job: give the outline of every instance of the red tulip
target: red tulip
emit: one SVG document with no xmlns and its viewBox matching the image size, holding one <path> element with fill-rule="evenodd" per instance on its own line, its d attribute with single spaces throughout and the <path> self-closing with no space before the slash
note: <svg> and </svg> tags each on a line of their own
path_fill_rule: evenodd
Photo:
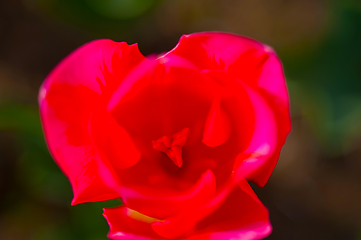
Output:
<svg viewBox="0 0 361 240">
<path fill-rule="evenodd" d="M 158 57 L 144 57 L 139 51 L 136 44 L 117 43 L 110 40 L 97 40 L 82 46 L 66 58 L 49 74 L 40 90 L 39 99 L 41 116 L 46 139 L 52 156 L 72 183 L 74 195 L 73 204 L 122 198 L 124 206 L 104 210 L 104 215 L 110 226 L 109 238 L 130 240 L 161 239 L 215 239 L 260 239 L 272 232 L 267 210 L 254 193 L 247 181 L 252 181 L 261 187 L 266 183 L 277 162 L 280 150 L 290 129 L 289 100 L 281 63 L 271 48 L 253 40 L 230 34 L 213 32 L 185 35 L 173 50 Z"/>
</svg>

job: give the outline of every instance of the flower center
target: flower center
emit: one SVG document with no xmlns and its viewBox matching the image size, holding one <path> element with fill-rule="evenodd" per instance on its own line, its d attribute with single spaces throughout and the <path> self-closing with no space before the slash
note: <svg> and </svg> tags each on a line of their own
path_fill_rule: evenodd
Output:
<svg viewBox="0 0 361 240">
<path fill-rule="evenodd" d="M 167 155 L 173 162 L 176 166 L 180 167 L 183 165 L 182 152 L 182 148 L 185 144 L 187 140 L 187 138 L 190 132 L 189 128 L 185 128 L 180 131 L 170 136 L 164 136 L 155 141 L 152 141 L 152 145 L 154 149 L 163 152 L 167 154 Z"/>
</svg>

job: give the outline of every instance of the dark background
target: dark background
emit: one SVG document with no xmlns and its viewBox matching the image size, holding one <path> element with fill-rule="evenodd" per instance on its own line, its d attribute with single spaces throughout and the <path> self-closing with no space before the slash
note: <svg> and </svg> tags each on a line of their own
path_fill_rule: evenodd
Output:
<svg viewBox="0 0 361 240">
<path fill-rule="evenodd" d="M 173 48 L 182 34 L 200 31 L 227 31 L 253 38 L 273 46 L 283 61 L 291 99 L 293 129 L 282 152 L 279 162 L 267 185 L 261 189 L 255 187 L 256 192 L 269 209 L 274 231 L 268 239 L 287 240 L 310 240 L 314 239 L 349 240 L 361 240 L 361 1 L 341 0 L 133 0 L 0 0 L 0 239 L 5 240 L 95 240 L 106 239 L 108 225 L 101 215 L 103 207 L 113 206 L 114 202 L 91 203 L 70 207 L 72 196 L 70 184 L 50 157 L 43 138 L 38 114 L 37 93 L 40 85 L 47 74 L 58 62 L 73 50 L 83 44 L 94 39 L 105 38 L 132 43 L 138 42 L 141 52 L 145 54 L 165 52 Z"/>
</svg>

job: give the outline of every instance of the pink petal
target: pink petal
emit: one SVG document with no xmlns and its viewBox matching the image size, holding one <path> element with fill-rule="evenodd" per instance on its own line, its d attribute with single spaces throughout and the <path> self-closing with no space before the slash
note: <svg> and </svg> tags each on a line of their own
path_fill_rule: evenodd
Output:
<svg viewBox="0 0 361 240">
<path fill-rule="evenodd" d="M 219 240 L 227 239 L 244 240 L 249 240 L 262 239 L 270 234 L 272 230 L 272 228 L 269 221 L 267 208 L 261 203 L 247 182 L 243 180 L 240 183 L 240 187 L 235 188 L 220 207 L 212 214 L 203 220 L 199 222 L 196 228 L 198 230 L 192 235 L 184 240 L 198 240 L 202 239 Z"/>
<path fill-rule="evenodd" d="M 291 128 L 289 109 L 289 99 L 285 80 L 281 63 L 272 48 L 268 46 L 247 38 L 225 33 L 210 32 L 185 35 L 183 36 L 176 47 L 167 54 L 167 56 L 174 55 L 187 59 L 202 71 L 220 72 L 224 72 L 245 83 L 252 88 L 263 97 L 273 112 L 277 128 L 277 141 L 275 153 L 267 158 L 263 164 L 258 166 L 249 178 L 253 181 L 262 186 L 266 183 L 278 159 L 279 152 Z"/>
<path fill-rule="evenodd" d="M 122 80 L 131 69 L 144 59 L 135 45 L 129 46 L 125 43 L 117 43 L 110 40 L 99 40 L 87 44 L 76 50 L 65 59 L 49 74 L 41 88 L 39 94 L 40 113 L 47 143 L 54 159 L 68 177 L 72 185 L 74 194 L 73 204 L 84 202 L 107 200 L 120 197 L 115 191 L 105 186 L 98 173 L 96 159 L 98 155 L 89 133 L 88 127 L 91 114 L 97 107 L 107 101 L 110 97 L 111 92 L 115 90 Z"/>
<path fill-rule="evenodd" d="M 238 79 L 251 85 L 259 87 L 265 90 L 270 96 L 274 96 L 279 103 L 284 106 L 288 106 L 289 101 L 286 84 L 284 77 L 281 63 L 272 48 L 254 40 L 236 35 L 225 33 L 209 32 L 197 33 L 183 36 L 176 47 L 166 54 L 169 56 L 173 54 L 187 59 L 201 70 L 220 71 L 228 72 Z"/>
<path fill-rule="evenodd" d="M 236 181 L 240 181 L 241 179 L 248 178 L 250 174 L 251 174 L 262 166 L 271 157 L 274 152 L 276 148 L 277 142 L 277 131 L 275 119 L 274 114 L 265 100 L 252 88 L 248 86 L 244 83 L 241 83 L 246 91 L 253 106 L 255 119 L 254 117 L 255 126 L 253 134 L 250 142 L 246 150 L 239 154 L 236 159 L 234 173 L 234 177 Z M 271 173 L 271 169 L 269 173 Z"/>
<path fill-rule="evenodd" d="M 161 236 L 167 238 L 175 238 L 180 237 L 193 230 L 194 227 L 199 220 L 201 218 L 209 212 L 203 210 L 199 211 L 206 204 L 213 200 L 215 196 L 215 190 L 216 184 L 214 176 L 211 171 L 208 171 L 203 175 L 200 183 L 203 185 L 201 189 L 202 191 L 192 197 L 192 201 L 184 202 L 183 203 L 182 211 L 165 219 L 152 223 L 152 227 L 155 232 Z"/>
<path fill-rule="evenodd" d="M 106 219 L 110 227 L 110 230 L 108 234 L 108 238 L 115 240 L 154 240 L 163 239 L 156 234 L 152 229 L 150 224 L 146 221 L 142 221 L 138 219 L 132 218 L 129 214 L 130 209 L 124 206 L 120 206 L 122 207 L 117 207 L 113 208 L 105 209 L 103 215 Z"/>
<path fill-rule="evenodd" d="M 278 160 L 279 154 L 282 147 L 291 128 L 291 123 L 289 107 L 289 99 L 281 62 L 273 51 L 273 50 L 265 46 L 270 56 L 263 66 L 263 70 L 260 75 L 258 83 L 260 87 L 267 91 L 263 94 L 266 100 L 274 111 L 275 118 L 277 125 L 277 145 L 274 153 L 264 165 L 251 174 L 252 175 L 248 178 L 260 186 L 264 186 L 272 172 Z"/>
<path fill-rule="evenodd" d="M 213 99 L 213 103 L 207 118 L 202 142 L 210 147 L 214 147 L 219 146 L 226 142 L 229 138 L 231 134 L 231 130 L 230 121 L 227 115 L 220 105 L 220 98 Z"/>
<path fill-rule="evenodd" d="M 168 191 L 160 191 L 158 192 L 149 190 L 136 188 L 138 194 L 122 194 L 124 203 L 130 208 L 142 213 L 143 214 L 157 218 L 162 219 L 168 216 L 179 214 L 181 212 L 189 211 L 186 209 L 192 209 L 208 201 L 214 197 L 216 186 L 215 178 L 212 171 L 206 171 L 197 182 L 195 186 L 186 192 Z M 147 193 L 144 195 L 138 193 L 140 193 Z"/>
<path fill-rule="evenodd" d="M 134 208 L 127 208 L 123 207 L 110 209 L 105 209 L 104 215 L 106 218 L 110 226 L 109 238 L 114 239 L 139 239 L 148 239 L 144 236 L 153 237 L 150 239 L 158 239 L 156 236 L 160 239 L 164 239 L 157 234 L 160 230 L 162 236 L 162 227 L 158 224 L 160 220 L 151 218 L 147 216 L 153 216 L 158 214 L 153 213 L 153 215 L 149 215 L 149 209 L 153 209 L 155 212 L 161 208 L 165 208 L 164 204 L 168 205 L 169 208 L 174 208 L 173 211 L 181 210 L 182 214 L 189 216 L 191 214 L 206 202 L 210 200 L 214 196 L 215 188 L 215 181 L 213 173 L 210 171 L 206 171 L 195 188 L 186 195 L 178 196 L 174 195 L 165 199 L 161 198 L 155 199 L 146 198 L 142 204 L 151 204 L 145 208 L 148 212 L 139 211 L 141 215 L 145 214 L 146 217 L 139 217 L 141 219 L 129 218 L 129 210 Z M 129 200 L 131 201 L 125 200 L 126 206 L 137 206 L 133 199 Z M 182 222 L 181 225 L 176 225 L 174 229 L 181 229 L 188 225 L 186 222 Z M 169 230 L 169 225 L 165 227 Z M 151 223 L 157 223 L 155 225 Z"/>
<path fill-rule="evenodd" d="M 131 71 L 129 73 L 124 79 L 115 91 L 113 92 L 111 97 L 107 105 L 107 110 L 110 112 L 115 108 L 126 94 L 130 95 L 129 94 L 130 90 L 133 88 L 136 83 L 142 80 L 147 74 L 152 73 L 153 70 L 154 72 L 154 68 L 156 65 L 156 61 L 152 58 L 148 58 L 150 59 L 145 59 L 137 66 Z M 134 93 L 134 88 L 133 91 Z"/>
<path fill-rule="evenodd" d="M 272 228 L 269 221 L 267 208 L 261 203 L 247 182 L 243 179 L 238 187 L 234 188 L 222 204 L 215 211 L 199 221 L 196 218 L 196 225 L 186 235 L 176 239 L 191 240 L 221 240 L 225 239 L 248 240 L 252 240 L 261 239 L 271 234 Z M 109 209 L 104 209 L 104 216 L 107 220 L 110 227 L 109 238 L 115 240 L 125 239 L 128 240 L 150 240 L 171 239 L 176 236 L 170 232 L 167 236 L 160 236 L 155 233 L 160 230 L 153 231 L 156 225 L 160 226 L 160 222 L 156 219 L 150 218 L 141 214 L 133 214 L 133 210 L 123 206 Z M 196 217 L 198 212 L 201 208 L 189 213 L 186 221 L 181 222 L 173 229 L 178 232 L 177 227 L 181 228 Z"/>
<path fill-rule="evenodd" d="M 123 169 L 128 168 L 137 164 L 141 157 L 141 153 L 136 146 L 132 138 L 128 132 L 121 126 L 117 124 L 113 117 L 104 109 L 103 111 L 99 110 L 94 112 L 91 117 L 91 123 L 90 121 L 92 139 L 95 144 L 98 151 L 103 161 L 106 159 L 110 162 L 111 166 L 117 169 Z"/>
</svg>

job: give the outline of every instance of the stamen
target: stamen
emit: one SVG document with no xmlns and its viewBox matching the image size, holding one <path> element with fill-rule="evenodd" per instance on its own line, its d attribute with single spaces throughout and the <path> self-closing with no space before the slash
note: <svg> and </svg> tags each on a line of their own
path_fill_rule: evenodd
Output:
<svg viewBox="0 0 361 240">
<path fill-rule="evenodd" d="M 163 152 L 167 154 L 167 155 L 173 162 L 176 166 L 180 167 L 183 165 L 182 152 L 182 148 L 185 144 L 187 140 L 187 138 L 190 132 L 188 127 L 181 130 L 181 131 L 170 136 L 164 136 L 155 141 L 152 141 L 152 145 L 154 149 Z"/>
</svg>

